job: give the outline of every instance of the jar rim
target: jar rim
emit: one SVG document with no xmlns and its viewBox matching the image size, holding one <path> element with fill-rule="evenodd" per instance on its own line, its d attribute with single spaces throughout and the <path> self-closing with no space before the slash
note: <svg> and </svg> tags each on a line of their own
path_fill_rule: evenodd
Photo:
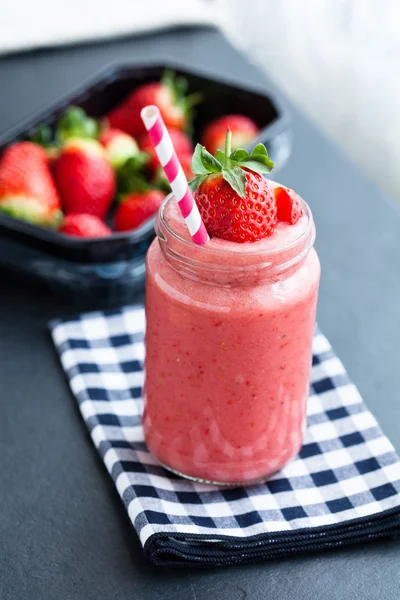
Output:
<svg viewBox="0 0 400 600">
<path fill-rule="evenodd" d="M 312 212 L 308 204 L 299 196 L 304 213 L 307 217 L 307 222 L 297 237 L 291 239 L 288 243 L 275 246 L 276 247 L 263 249 L 258 248 L 254 251 L 249 250 L 249 245 L 246 243 L 246 252 L 235 251 L 235 255 L 248 257 L 257 256 L 272 256 L 289 251 L 306 241 L 312 234 L 314 228 L 314 224 Z M 177 241 L 181 244 L 190 248 L 200 250 L 210 255 L 221 256 L 232 256 L 232 251 L 228 248 L 219 248 L 211 247 L 207 244 L 200 246 L 194 243 L 191 239 L 183 237 L 172 228 L 165 217 L 165 209 L 169 202 L 174 200 L 174 196 L 171 191 L 165 198 L 159 210 L 158 217 L 166 231 Z M 158 237 L 160 237 L 160 232 L 158 227 L 156 231 Z"/>
</svg>

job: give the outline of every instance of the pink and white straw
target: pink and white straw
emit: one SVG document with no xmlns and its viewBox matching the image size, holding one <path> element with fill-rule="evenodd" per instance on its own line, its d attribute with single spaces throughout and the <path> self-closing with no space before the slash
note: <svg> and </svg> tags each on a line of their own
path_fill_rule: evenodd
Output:
<svg viewBox="0 0 400 600">
<path fill-rule="evenodd" d="M 162 167 L 169 182 L 174 195 L 193 241 L 197 244 L 202 245 L 206 243 L 209 239 L 208 234 L 203 222 L 184 173 L 176 154 L 170 136 L 161 116 L 160 112 L 157 106 L 149 105 L 142 109 L 141 113 L 141 117 L 148 133 Z"/>
</svg>

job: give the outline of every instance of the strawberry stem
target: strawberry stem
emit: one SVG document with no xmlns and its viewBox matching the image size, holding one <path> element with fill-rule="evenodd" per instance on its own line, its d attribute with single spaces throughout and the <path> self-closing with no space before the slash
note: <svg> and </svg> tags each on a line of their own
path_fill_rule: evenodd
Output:
<svg viewBox="0 0 400 600">
<path fill-rule="evenodd" d="M 191 108 L 203 102 L 204 97 L 202 93 L 200 92 L 195 92 L 185 97 L 185 104 L 186 108 Z"/>
<path fill-rule="evenodd" d="M 225 149 L 224 164 L 224 168 L 227 169 L 229 168 L 229 159 L 231 152 L 231 142 L 232 136 L 230 128 L 228 127 L 226 134 L 225 143 Z"/>
</svg>

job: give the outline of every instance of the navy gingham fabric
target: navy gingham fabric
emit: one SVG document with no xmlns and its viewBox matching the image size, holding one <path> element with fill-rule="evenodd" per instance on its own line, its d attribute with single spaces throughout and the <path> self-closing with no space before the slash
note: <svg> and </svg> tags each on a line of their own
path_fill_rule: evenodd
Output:
<svg viewBox="0 0 400 600">
<path fill-rule="evenodd" d="M 181 479 L 162 468 L 145 446 L 141 424 L 145 318 L 143 307 L 135 306 L 104 313 L 97 312 L 51 323 L 52 336 L 68 379 L 94 443 L 110 474 L 148 557 L 157 565 L 196 566 L 202 567 L 235 564 L 344 546 L 384 537 L 394 537 L 400 533 L 400 461 L 392 446 L 365 405 L 325 337 L 317 330 L 313 342 L 313 356 L 307 430 L 301 454 L 266 483 L 244 488 L 218 488 Z"/>
</svg>

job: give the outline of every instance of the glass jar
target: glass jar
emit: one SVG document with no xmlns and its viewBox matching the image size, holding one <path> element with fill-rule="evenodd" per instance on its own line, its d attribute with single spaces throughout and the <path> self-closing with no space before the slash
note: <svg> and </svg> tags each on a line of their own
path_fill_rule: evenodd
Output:
<svg viewBox="0 0 400 600">
<path fill-rule="evenodd" d="M 303 216 L 296 225 L 279 224 L 271 237 L 254 243 L 239 244 L 213 238 L 206 246 L 197 246 L 190 240 L 171 194 L 161 207 L 156 226 L 157 237 L 148 251 L 146 285 L 146 346 L 143 426 L 148 447 L 165 467 L 185 477 L 210 483 L 234 485 L 264 480 L 284 466 L 301 449 L 308 394 L 311 354 L 320 271 L 319 260 L 314 249 L 315 227 L 309 207 L 303 203 Z"/>
</svg>

